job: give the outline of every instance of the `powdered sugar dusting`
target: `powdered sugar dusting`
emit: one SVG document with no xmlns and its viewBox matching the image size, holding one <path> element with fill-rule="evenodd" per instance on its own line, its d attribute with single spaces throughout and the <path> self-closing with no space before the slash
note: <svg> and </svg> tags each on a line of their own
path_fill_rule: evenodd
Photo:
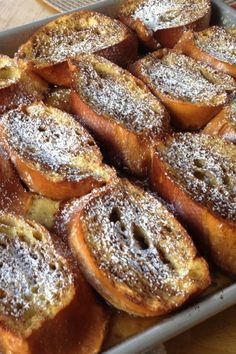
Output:
<svg viewBox="0 0 236 354">
<path fill-rule="evenodd" d="M 229 108 L 230 106 L 230 111 L 229 118 L 235 125 L 236 123 L 236 99 L 233 99 L 231 102 Z"/>
<path fill-rule="evenodd" d="M 227 62 L 236 65 L 236 29 L 228 29 L 221 27 L 214 26 L 203 31 L 201 32 L 196 32 L 194 35 L 194 40 L 195 44 L 205 52 L 209 54 L 215 58 L 225 62 Z"/>
<path fill-rule="evenodd" d="M 182 0 L 145 0 L 137 7 L 132 15 L 134 19 L 140 19 L 146 26 L 148 28 L 154 31 L 156 31 L 160 29 L 176 27 L 186 25 L 193 22 L 202 17 L 209 11 L 209 1 L 205 0 L 196 0 L 192 1 Z"/>
<path fill-rule="evenodd" d="M 40 165 L 40 169 L 45 169 L 55 177 L 57 173 L 65 175 L 67 179 L 78 181 L 83 178 L 96 175 L 97 171 L 94 171 L 94 164 L 100 165 L 102 160 L 101 155 L 93 139 L 87 131 L 69 115 L 60 111 L 59 111 L 40 104 L 28 107 L 26 113 L 19 109 L 10 111 L 3 117 L 2 123 L 6 132 L 8 144 L 17 151 L 19 155 L 27 158 Z M 100 174 L 97 178 L 103 178 Z"/>
<path fill-rule="evenodd" d="M 126 285 L 144 297 L 153 296 L 158 297 L 176 295 L 183 295 L 192 282 L 189 272 L 188 261 L 191 265 L 192 257 L 192 249 L 187 245 L 190 240 L 187 241 L 181 228 L 176 225 L 173 218 L 161 203 L 149 194 L 138 189 L 127 182 L 108 188 L 84 207 L 83 220 L 86 224 L 86 241 L 100 269 L 106 272 L 108 277 Z M 187 247 L 183 249 L 183 241 Z"/>
<path fill-rule="evenodd" d="M 73 277 L 65 261 L 56 251 L 50 238 L 42 236 L 37 228 L 31 226 L 24 221 L 16 219 L 8 215 L 7 218 L 1 214 L 0 229 L 0 308 L 1 316 L 6 316 L 10 318 L 14 321 L 20 320 L 26 331 L 33 322 L 34 316 L 42 318 L 47 315 L 48 307 L 57 304 L 58 307 L 63 300 L 63 296 L 73 282 Z M 23 233 L 26 228 L 27 235 Z M 25 321 L 21 320 L 25 317 Z M 28 237 L 32 238 L 29 241 Z"/>
<path fill-rule="evenodd" d="M 201 203 L 223 217 L 236 222 L 236 150 L 234 144 L 225 142 L 223 139 L 202 134 L 180 133 L 172 140 L 171 140 L 165 153 L 161 155 L 164 160 L 167 161 L 174 170 L 174 175 L 179 184 L 184 187 L 191 196 L 197 201 Z"/>
<path fill-rule="evenodd" d="M 215 70 L 205 63 L 200 62 L 181 54 L 173 52 L 169 52 L 160 59 L 153 57 L 148 57 L 142 61 L 141 68 L 142 74 L 150 76 L 151 84 L 163 93 L 182 100 L 195 103 L 206 103 L 209 105 L 216 105 L 224 103 L 226 99 L 226 92 L 233 92 L 236 88 L 235 81 L 230 76 Z"/>
<path fill-rule="evenodd" d="M 79 70 L 75 77 L 75 82 L 76 88 L 97 113 L 110 116 L 123 124 L 128 129 L 132 131 L 138 132 L 150 130 L 159 134 L 168 129 L 168 120 L 163 107 L 155 97 L 149 92 L 144 90 L 137 85 L 132 77 L 123 70 L 115 66 L 110 70 L 106 70 L 106 66 L 110 67 L 111 63 L 101 58 L 97 57 L 97 59 L 93 56 L 78 62 Z M 101 63 L 97 69 L 95 65 Z M 105 68 L 101 67 L 102 62 Z"/>
</svg>

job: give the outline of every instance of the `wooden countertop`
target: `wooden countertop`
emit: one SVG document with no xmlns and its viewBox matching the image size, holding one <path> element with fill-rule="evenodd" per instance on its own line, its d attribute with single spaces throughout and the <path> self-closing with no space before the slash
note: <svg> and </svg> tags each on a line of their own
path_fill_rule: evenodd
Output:
<svg viewBox="0 0 236 354">
<path fill-rule="evenodd" d="M 165 344 L 168 354 L 236 354 L 236 305 L 231 308 L 212 318 L 175 338 Z M 39 0 L 0 0 L 0 30 L 6 29 L 27 23 L 48 16 L 52 15 L 57 12 Z"/>
</svg>

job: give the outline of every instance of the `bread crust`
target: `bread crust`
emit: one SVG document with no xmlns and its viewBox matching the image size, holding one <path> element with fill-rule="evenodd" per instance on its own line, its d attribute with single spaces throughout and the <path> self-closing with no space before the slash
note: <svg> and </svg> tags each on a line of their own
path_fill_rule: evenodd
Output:
<svg viewBox="0 0 236 354">
<path fill-rule="evenodd" d="M 14 212 L 18 214 L 25 214 L 28 210 L 31 202 L 32 196 L 30 193 L 26 192 L 21 184 L 20 180 L 6 152 L 0 143 L 0 211 Z"/>
<path fill-rule="evenodd" d="M 207 63 L 218 70 L 230 75 L 235 78 L 236 78 L 236 65 L 218 59 L 209 54 L 205 51 L 197 46 L 197 45 L 194 40 L 194 32 L 190 31 L 186 31 L 188 32 L 183 33 L 182 37 L 179 40 L 175 47 L 176 49 L 180 50 L 187 55 L 197 60 L 199 60 Z M 203 32 L 207 32 L 208 28 L 206 31 Z"/>
<path fill-rule="evenodd" d="M 185 246 L 190 253 L 192 258 L 192 265 L 193 273 L 196 272 L 193 276 L 194 281 L 186 292 L 169 300 L 158 296 L 154 297 L 148 295 L 140 296 L 136 290 L 124 283 L 117 281 L 99 266 L 96 262 L 89 245 L 86 240 L 87 229 L 84 222 L 87 209 L 91 207 L 96 203 L 96 199 L 110 192 L 104 188 L 99 191 L 94 192 L 79 202 L 75 201 L 66 203 L 56 217 L 55 225 L 57 232 L 63 236 L 67 241 L 73 253 L 77 259 L 81 268 L 89 283 L 109 302 L 118 309 L 139 316 L 146 317 L 157 316 L 171 312 L 196 294 L 200 292 L 209 285 L 210 279 L 206 262 L 201 258 L 196 255 L 196 251 L 192 242 L 183 228 L 181 228 L 182 237 L 186 240 Z M 127 184 L 128 182 L 123 181 L 119 183 Z M 113 191 L 116 187 L 113 184 Z"/>
<path fill-rule="evenodd" d="M 155 131 L 155 126 L 151 129 L 145 129 L 139 132 L 134 126 L 133 129 L 123 122 L 116 118 L 115 113 L 107 114 L 96 112 L 96 108 L 83 93 L 83 89 L 77 89 L 77 85 L 80 87 L 79 81 L 81 81 L 80 73 L 83 69 L 79 68 L 80 60 L 83 65 L 83 60 L 90 57 L 82 57 L 75 62 L 70 61 L 70 67 L 72 79 L 72 86 L 71 103 L 73 113 L 77 115 L 79 120 L 91 133 L 100 143 L 105 153 L 114 164 L 124 168 L 134 175 L 142 178 L 147 176 L 149 172 L 154 147 L 156 140 L 161 139 L 171 130 L 169 123 L 169 117 L 167 112 L 151 94 L 145 84 L 140 80 L 134 77 L 129 73 L 108 62 L 97 56 L 90 59 L 97 63 L 101 62 L 110 69 L 113 73 L 112 79 L 114 80 L 114 84 L 121 82 L 120 77 L 126 78 L 127 87 L 122 83 L 128 92 L 129 88 L 127 83 L 131 84 L 141 91 L 143 95 L 150 95 L 152 99 L 159 108 L 159 116 L 156 112 L 156 121 L 157 131 Z M 128 114 L 132 115 L 132 109 L 130 109 Z M 158 118 L 161 122 L 161 127 L 159 127 Z M 144 98 L 140 96 L 140 101 Z"/>
<path fill-rule="evenodd" d="M 79 17 L 85 21 L 89 19 L 91 22 L 96 15 L 104 24 L 110 21 L 110 25 L 116 21 L 107 16 L 91 11 L 82 10 L 71 14 L 62 16 L 54 21 L 53 21 L 41 28 L 24 44 L 19 49 L 17 56 L 27 61 L 30 68 L 46 80 L 56 85 L 70 87 L 71 83 L 70 78 L 70 74 L 67 60 L 63 60 L 53 63 L 45 63 L 43 64 L 34 57 L 33 50 L 33 42 L 36 38 L 40 38 L 47 29 L 56 29 L 57 26 L 61 26 L 68 21 L 68 27 L 70 21 L 76 21 L 76 16 Z M 138 48 L 138 42 L 134 33 L 124 25 L 120 23 L 120 33 L 117 33 L 117 37 L 122 35 L 122 39 L 115 43 L 104 48 L 94 51 L 98 54 L 123 67 L 125 67 L 136 60 Z M 67 58 L 75 58 L 79 54 L 75 54 L 71 57 L 67 55 Z"/>
<path fill-rule="evenodd" d="M 54 316 L 43 320 L 38 328 L 33 330 L 27 334 L 18 333 L 10 328 L 4 321 L 0 321 L 0 349 L 3 354 L 11 353 L 18 354 L 58 354 L 63 351 L 69 354 L 80 353 L 80 354 L 95 353 L 99 352 L 106 332 L 106 328 L 108 320 L 108 313 L 96 297 L 90 287 L 86 282 L 78 269 L 75 272 L 74 262 L 65 247 L 61 241 L 53 237 L 57 251 L 61 255 L 67 258 L 67 261 L 70 266 L 70 272 L 74 273 L 74 280 L 72 285 L 72 289 L 67 288 L 72 294 L 69 300 L 64 300 L 64 307 L 59 310 Z M 35 228 L 41 233 L 48 236 L 48 231 L 38 224 L 32 221 L 26 220 L 27 223 Z"/>
<path fill-rule="evenodd" d="M 208 1 L 207 9 L 204 15 L 196 20 L 187 24 L 174 27 L 159 29 L 155 31 L 150 29 L 138 18 L 135 19 L 131 14 L 125 14 L 125 12 L 129 12 L 129 1 L 127 5 L 121 6 L 125 9 L 121 9 L 118 13 L 118 18 L 125 24 L 136 32 L 140 40 L 148 49 L 152 50 L 156 50 L 160 48 L 160 46 L 166 48 L 173 48 L 180 38 L 185 31 L 193 29 L 193 30 L 198 31 L 202 30 L 208 27 L 209 25 L 211 14 L 211 10 L 210 1 Z"/>
<path fill-rule="evenodd" d="M 25 66 L 22 62 L 17 64 L 14 60 L 4 55 L 0 55 L 0 115 L 6 111 L 17 107 L 20 105 L 33 103 L 33 102 L 42 100 L 48 89 L 48 84 Z M 9 70 L 9 77 L 5 77 L 4 72 L 3 73 L 3 78 L 1 78 L 1 71 Z"/>
<path fill-rule="evenodd" d="M 0 134 L 4 145 L 21 178 L 32 191 L 52 199 L 59 200 L 72 198 L 81 196 L 90 192 L 93 188 L 97 188 L 109 182 L 110 179 L 116 177 L 114 170 L 105 165 L 102 164 L 102 155 L 91 137 L 90 141 L 94 148 L 93 154 L 96 155 L 97 160 L 94 164 L 94 170 L 97 174 L 96 176 L 91 173 L 84 174 L 81 178 L 75 179 L 71 178 L 67 172 L 63 172 L 53 173 L 53 167 L 46 170 L 43 162 L 39 163 L 34 161 L 28 156 L 23 155 L 20 151 L 13 147 L 9 140 L 9 130 L 7 134 L 3 121 L 0 125 Z M 38 107 L 44 111 L 49 109 L 54 116 L 55 121 L 62 112 L 54 108 L 48 108 L 42 104 L 31 106 L 25 108 L 29 115 Z M 87 171 L 80 172 L 80 168 L 78 166 L 77 172 L 78 176 Z M 39 113 L 39 120 L 41 113 L 41 118 L 44 119 L 43 112 Z M 83 129 L 85 135 L 88 137 L 88 133 Z M 73 119 L 68 114 L 68 118 Z"/>
<path fill-rule="evenodd" d="M 142 63 L 146 60 L 144 58 L 131 65 L 129 69 L 135 76 L 139 77 L 162 102 L 165 106 L 169 112 L 171 116 L 173 125 L 175 125 L 178 129 L 190 131 L 198 130 L 207 124 L 211 118 L 221 111 L 224 105 L 227 101 L 227 97 L 219 104 L 213 105 L 205 103 L 192 102 L 188 102 L 181 99 L 176 98 L 162 92 L 153 84 L 149 76 L 142 73 Z M 171 51 L 166 49 L 161 49 L 157 51 L 148 56 L 157 60 L 162 58 Z M 177 50 L 176 53 L 182 53 Z M 176 52 L 172 51 L 174 53 Z"/>
<path fill-rule="evenodd" d="M 236 124 L 229 119 L 230 113 L 231 115 L 231 110 L 230 106 L 226 106 L 207 124 L 203 130 L 203 134 L 204 133 L 211 135 L 218 135 L 223 137 L 224 139 L 236 144 Z"/>
<path fill-rule="evenodd" d="M 162 160 L 157 149 L 154 155 L 151 177 L 151 183 L 153 190 L 157 192 L 162 198 L 173 205 L 177 213 L 183 222 L 188 226 L 191 233 L 204 254 L 210 258 L 217 266 L 226 271 L 235 275 L 236 273 L 236 260 L 235 256 L 236 252 L 236 224 L 217 215 L 203 205 L 193 199 L 175 179 L 167 163 Z M 163 147 L 159 147 L 161 152 Z"/>
</svg>

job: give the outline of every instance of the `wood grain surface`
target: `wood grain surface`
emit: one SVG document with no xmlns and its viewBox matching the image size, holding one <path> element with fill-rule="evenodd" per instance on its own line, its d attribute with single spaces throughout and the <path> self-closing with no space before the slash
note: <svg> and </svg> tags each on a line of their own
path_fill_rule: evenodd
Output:
<svg viewBox="0 0 236 354">
<path fill-rule="evenodd" d="M 214 317 L 186 332 L 173 339 L 165 344 L 167 349 L 167 354 L 236 354 L 236 306 L 231 308 Z M 0 28 L 1 30 L 28 23 L 41 18 L 52 15 L 57 12 L 39 0 L 0 0 Z"/>
</svg>

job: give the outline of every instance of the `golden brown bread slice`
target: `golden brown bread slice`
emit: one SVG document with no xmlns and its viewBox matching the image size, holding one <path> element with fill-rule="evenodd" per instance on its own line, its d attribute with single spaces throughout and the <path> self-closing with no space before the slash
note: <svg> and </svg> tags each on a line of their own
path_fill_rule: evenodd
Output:
<svg viewBox="0 0 236 354">
<path fill-rule="evenodd" d="M 211 2 L 208 0 L 194 0 L 190 1 L 186 0 L 129 0 L 127 1 L 123 1 L 118 12 L 119 19 L 136 32 L 142 43 L 150 49 L 155 50 L 161 46 L 171 48 L 176 44 L 182 33 L 188 29 L 201 30 L 209 26 L 211 11 Z"/>
<path fill-rule="evenodd" d="M 135 34 L 122 23 L 100 13 L 92 11 L 80 11 L 62 16 L 40 28 L 26 43 L 21 46 L 18 52 L 18 57 L 27 61 L 31 67 L 45 79 L 54 84 L 70 87 L 70 80 L 67 62 L 67 58 L 74 58 L 81 53 L 97 53 L 122 66 L 126 66 L 136 60 L 138 43 Z"/>
<path fill-rule="evenodd" d="M 175 48 L 177 48 L 187 55 L 195 59 L 203 61 L 209 64 L 213 67 L 230 75 L 236 78 L 236 28 L 226 28 L 215 26 L 213 26 L 200 32 L 185 32 L 177 44 Z"/>
<path fill-rule="evenodd" d="M 53 86 L 49 91 L 46 96 L 44 100 L 44 102 L 47 106 L 51 106 L 59 109 L 68 113 L 71 113 L 71 89 L 57 86 Z"/>
<path fill-rule="evenodd" d="M 117 184 L 107 186 L 84 197 L 66 203 L 56 218 L 55 227 L 58 233 L 67 239 L 72 251 L 76 257 L 83 272 L 87 279 L 103 297 L 118 309 L 140 316 L 155 316 L 167 313 L 175 309 L 208 286 L 210 281 L 207 263 L 201 257 L 197 256 L 196 250 L 188 234 L 167 209 L 153 196 L 125 180 L 121 181 Z"/>
<path fill-rule="evenodd" d="M 130 68 L 131 72 L 145 82 L 156 96 L 159 97 L 169 111 L 176 127 L 185 130 L 196 130 L 202 127 L 223 108 L 224 104 L 229 100 L 228 93 L 234 92 L 236 88 L 236 84 L 233 78 L 226 74 L 216 70 L 207 64 L 188 57 L 179 51 L 173 50 L 161 49 L 147 56 L 133 64 Z"/>
<path fill-rule="evenodd" d="M 204 133 L 211 135 L 218 135 L 229 141 L 234 142 L 232 143 L 236 144 L 236 100 L 235 98 L 226 106 L 207 124 L 203 130 L 203 134 Z"/>
<path fill-rule="evenodd" d="M 82 354 L 97 353 L 101 346 L 105 332 L 107 320 L 107 314 L 105 310 L 97 301 L 89 286 L 82 277 L 79 271 L 75 269 L 61 241 L 52 237 L 45 228 L 34 222 L 10 214 L 0 213 L 0 350 L 1 354 L 15 353 L 20 354 L 57 354 L 64 353 L 71 354 L 78 353 Z"/>
<path fill-rule="evenodd" d="M 163 198 L 174 205 L 176 211 L 182 219 L 189 227 L 196 240 L 202 248 L 220 268 L 236 275 L 236 191 L 235 187 L 236 183 L 236 149 L 234 145 L 222 139 L 203 134 L 179 133 L 170 138 L 165 144 L 159 146 L 154 156 L 153 162 L 152 181 L 153 188 Z"/>
<path fill-rule="evenodd" d="M 4 150 L 2 145 L 0 143 L 0 211 L 14 212 L 18 214 L 25 214 L 28 210 L 31 203 L 32 196 L 31 193 L 26 192 L 21 184 L 20 180 L 8 155 L 6 151 Z"/>
<path fill-rule="evenodd" d="M 22 63 L 17 64 L 15 60 L 8 57 L 4 55 L 0 55 L 0 114 L 10 109 L 16 108 L 20 105 L 25 104 L 30 104 L 34 102 L 42 100 L 48 89 L 48 85 L 44 81 L 31 71 Z"/>
<path fill-rule="evenodd" d="M 33 105 L 10 111 L 3 115 L 0 124 L 0 135 L 7 150 L 21 178 L 32 191 L 53 199 L 65 199 L 86 194 L 94 188 L 104 185 L 116 177 L 115 171 L 108 166 L 102 163 L 102 156 L 92 137 L 79 123 L 74 120 L 72 116 L 55 108 L 45 106 L 42 102 Z"/>
<path fill-rule="evenodd" d="M 143 177 L 147 175 L 151 162 L 154 144 L 157 139 L 162 139 L 164 135 L 170 131 L 169 118 L 168 113 L 159 101 L 140 80 L 136 78 L 125 70 L 103 58 L 96 55 L 89 55 L 83 54 L 75 61 L 71 61 L 69 65 L 70 66 L 73 90 L 71 103 L 73 112 L 78 115 L 79 121 L 88 128 L 95 137 L 99 140 L 110 160 L 114 163 L 126 168 L 134 175 Z"/>
</svg>

